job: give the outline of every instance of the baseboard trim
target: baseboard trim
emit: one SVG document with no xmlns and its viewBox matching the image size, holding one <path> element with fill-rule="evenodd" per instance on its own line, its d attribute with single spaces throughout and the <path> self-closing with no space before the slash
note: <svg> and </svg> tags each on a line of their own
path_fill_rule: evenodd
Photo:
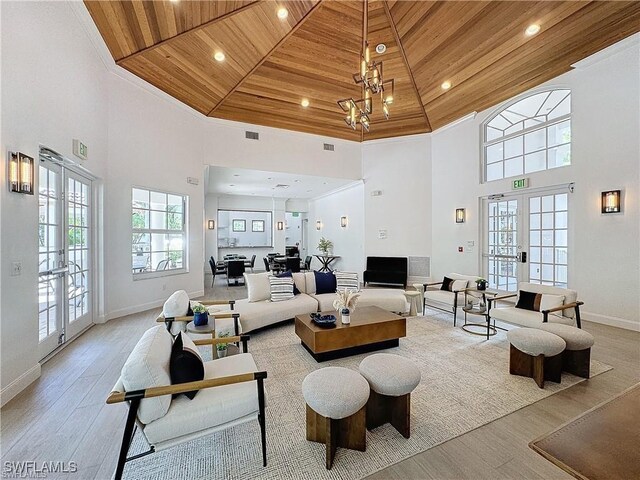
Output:
<svg viewBox="0 0 640 480">
<path fill-rule="evenodd" d="M 41 367 L 40 363 L 37 363 L 0 391 L 0 407 L 5 405 L 7 403 L 40 377 L 41 373 Z"/>
<path fill-rule="evenodd" d="M 106 315 L 105 316 L 106 321 L 112 320 L 117 318 L 142 312 L 155 308 L 163 306 L 166 298 L 161 299 L 137 305 L 115 310 Z M 190 298 L 194 298 L 199 297 L 204 295 L 204 289 L 196 291 L 187 293 Z"/>
<path fill-rule="evenodd" d="M 636 322 L 626 319 L 589 312 L 581 312 L 584 320 L 624 329 L 629 330 L 640 332 L 640 322 Z"/>
</svg>

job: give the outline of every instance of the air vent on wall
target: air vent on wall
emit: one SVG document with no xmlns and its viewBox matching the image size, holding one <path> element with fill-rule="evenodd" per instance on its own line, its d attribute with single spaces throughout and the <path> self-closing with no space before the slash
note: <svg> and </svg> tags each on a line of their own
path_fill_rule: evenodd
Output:
<svg viewBox="0 0 640 480">
<path fill-rule="evenodd" d="M 430 276 L 430 257 L 423 256 L 419 257 L 415 256 L 409 256 L 409 271 L 408 273 L 409 277 L 419 277 L 426 278 Z"/>
<path fill-rule="evenodd" d="M 332 144 L 324 143 L 324 150 L 327 151 L 334 151 L 335 149 L 335 148 L 334 144 Z"/>
<path fill-rule="evenodd" d="M 245 134 L 246 138 L 249 139 L 255 140 L 259 140 L 259 133 L 257 132 L 246 131 Z"/>
</svg>

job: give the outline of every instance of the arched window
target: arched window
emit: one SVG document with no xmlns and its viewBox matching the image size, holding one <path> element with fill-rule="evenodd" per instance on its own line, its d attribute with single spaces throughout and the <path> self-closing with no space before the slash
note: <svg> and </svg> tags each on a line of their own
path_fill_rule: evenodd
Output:
<svg viewBox="0 0 640 480">
<path fill-rule="evenodd" d="M 489 181 L 516 176 L 571 164 L 571 92 L 567 89 L 556 89 L 533 94 L 516 101 L 494 115 L 484 122 L 482 127 L 484 180 Z"/>
</svg>

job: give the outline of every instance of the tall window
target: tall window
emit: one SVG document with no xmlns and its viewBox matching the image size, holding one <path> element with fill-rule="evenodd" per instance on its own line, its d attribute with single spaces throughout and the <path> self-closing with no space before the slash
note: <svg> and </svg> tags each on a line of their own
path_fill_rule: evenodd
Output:
<svg viewBox="0 0 640 480">
<path fill-rule="evenodd" d="M 186 269 L 186 248 L 187 244 L 186 219 L 187 196 L 178 195 L 139 188 L 132 188 L 132 270 L 135 275 L 148 273 Z"/>
<path fill-rule="evenodd" d="M 517 101 L 488 119 L 483 125 L 483 160 L 485 181 L 496 180 L 563 166 L 571 164 L 571 92 L 567 89 L 558 89 L 534 94 Z"/>
</svg>

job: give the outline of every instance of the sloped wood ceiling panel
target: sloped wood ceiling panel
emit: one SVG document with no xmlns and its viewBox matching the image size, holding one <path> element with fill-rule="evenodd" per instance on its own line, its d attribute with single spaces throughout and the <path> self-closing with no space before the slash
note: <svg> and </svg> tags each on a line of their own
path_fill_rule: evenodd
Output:
<svg viewBox="0 0 640 480">
<path fill-rule="evenodd" d="M 358 67 L 361 42 L 362 0 L 349 0 L 157 1 L 88 1 L 84 2 L 117 63 L 205 115 L 358 141 L 427 132 L 440 127 L 471 112 L 486 109 L 570 70 L 572 64 L 640 30 L 640 1 L 433 1 L 369 0 L 369 41 L 373 51 L 377 43 L 386 43 L 387 51 L 376 58 L 384 61 L 385 78 L 395 78 L 396 85 L 390 120 L 383 120 L 379 102 L 375 102 L 370 133 L 354 132 L 343 122 L 344 115 L 335 102 L 340 98 L 361 96 L 351 77 Z M 541 24 L 541 33 L 530 38 L 523 31 L 532 23 Z M 276 10 L 285 5 L 290 13 L 285 21 L 277 19 Z M 217 49 L 223 50 L 227 59 L 220 64 L 211 58 Z M 447 92 L 440 87 L 445 79 L 453 85 Z M 299 105 L 303 97 L 310 101 L 308 109 Z"/>
</svg>

